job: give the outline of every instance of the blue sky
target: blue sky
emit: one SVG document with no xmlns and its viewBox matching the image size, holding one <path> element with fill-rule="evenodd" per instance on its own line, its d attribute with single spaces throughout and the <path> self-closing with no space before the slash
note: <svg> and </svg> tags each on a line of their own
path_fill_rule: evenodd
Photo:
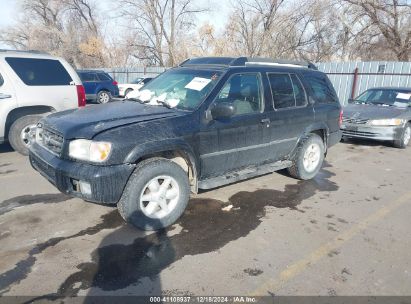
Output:
<svg viewBox="0 0 411 304">
<path fill-rule="evenodd" d="M 212 11 L 209 13 L 203 14 L 199 16 L 198 24 L 202 24 L 203 22 L 207 21 L 211 24 L 218 30 L 222 28 L 226 21 L 228 16 L 229 6 L 229 0 L 200 0 L 199 2 L 200 6 L 202 1 L 205 4 L 210 4 Z M 12 25 L 15 19 L 16 15 L 19 11 L 19 6 L 20 0 L 0 0 L 0 30 L 5 27 Z M 102 4 L 103 9 L 107 8 L 107 11 L 116 2 L 111 0 L 100 0 Z"/>
</svg>

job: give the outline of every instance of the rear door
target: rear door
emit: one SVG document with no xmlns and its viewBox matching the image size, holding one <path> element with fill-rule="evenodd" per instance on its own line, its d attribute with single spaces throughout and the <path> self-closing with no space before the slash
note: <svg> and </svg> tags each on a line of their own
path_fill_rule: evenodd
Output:
<svg viewBox="0 0 411 304">
<path fill-rule="evenodd" d="M 104 73 L 97 73 L 98 81 L 99 79 L 98 87 L 98 91 L 103 90 L 109 90 L 110 92 L 113 96 L 117 96 L 118 94 L 118 90 L 117 92 L 116 87 L 113 83 L 114 81 L 108 74 Z"/>
<path fill-rule="evenodd" d="M 212 107 L 221 102 L 229 102 L 233 104 L 237 110 L 236 114 L 228 119 L 206 121 L 202 124 L 199 137 L 200 139 L 199 151 L 201 162 L 201 178 L 205 178 L 222 175 L 248 166 L 258 164 L 264 162 L 268 155 L 267 151 L 268 133 L 264 120 L 267 116 L 264 110 L 264 97 L 260 73 L 247 73 L 234 73 L 227 81 L 211 106 Z"/>
<path fill-rule="evenodd" d="M 273 111 L 270 112 L 270 138 L 272 146 L 272 160 L 276 161 L 284 159 L 292 152 L 296 145 L 298 140 L 304 132 L 307 127 L 313 123 L 314 119 L 314 114 L 313 107 L 308 102 L 307 94 L 303 86 L 299 75 L 295 73 L 285 73 L 267 73 L 268 81 L 270 86 L 271 96 Z"/>
<path fill-rule="evenodd" d="M 19 106 L 49 105 L 58 111 L 70 108 L 77 104 L 77 92 L 75 84 L 72 78 L 59 60 L 39 58 L 11 57 L 6 57 L 5 61 L 11 68 L 12 75 L 9 76 L 15 85 L 17 100 Z"/>
<path fill-rule="evenodd" d="M 315 102 L 314 108 L 315 112 L 315 121 L 318 123 L 326 123 L 329 130 L 327 131 L 330 133 L 339 132 L 340 127 L 339 124 L 339 119 L 341 108 L 337 95 L 331 83 L 326 75 L 322 73 L 318 72 L 309 72 L 304 75 L 304 78 L 310 90 L 309 94 L 311 95 Z"/>
<path fill-rule="evenodd" d="M 97 98 L 96 97 L 97 91 L 96 92 L 97 82 L 98 80 L 95 72 L 80 72 L 79 74 L 81 78 L 86 93 L 86 97 L 88 100 Z"/>
</svg>

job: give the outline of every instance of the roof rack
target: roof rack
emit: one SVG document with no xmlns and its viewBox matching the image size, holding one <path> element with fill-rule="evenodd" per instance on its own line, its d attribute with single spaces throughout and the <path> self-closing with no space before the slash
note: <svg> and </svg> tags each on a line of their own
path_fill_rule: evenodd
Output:
<svg viewBox="0 0 411 304">
<path fill-rule="evenodd" d="M 87 68 L 89 69 L 76 69 L 77 72 L 99 72 L 101 73 L 106 71 L 99 69 Z"/>
<path fill-rule="evenodd" d="M 275 59 L 256 57 L 198 57 L 185 60 L 179 66 L 205 65 L 220 66 L 245 66 L 254 65 L 275 66 L 279 66 L 296 67 L 301 68 L 303 67 L 317 70 L 317 68 L 314 64 L 310 62 L 296 61 L 292 61 L 281 59 Z"/>
<path fill-rule="evenodd" d="M 20 50 L 4 49 L 0 49 L 0 52 L 12 52 L 23 53 L 27 53 L 40 54 L 51 55 L 48 53 L 43 51 L 35 50 Z"/>
</svg>

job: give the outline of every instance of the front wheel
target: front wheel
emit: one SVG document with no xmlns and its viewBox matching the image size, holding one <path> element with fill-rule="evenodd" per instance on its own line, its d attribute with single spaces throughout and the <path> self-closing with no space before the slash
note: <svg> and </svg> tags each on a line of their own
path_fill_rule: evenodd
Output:
<svg viewBox="0 0 411 304">
<path fill-rule="evenodd" d="M 35 141 L 36 128 L 38 121 L 43 117 L 39 115 L 28 115 L 22 117 L 18 119 L 11 125 L 8 137 L 10 144 L 14 150 L 18 152 L 23 155 L 27 156 L 29 152 L 28 147 Z"/>
<path fill-rule="evenodd" d="M 175 163 L 166 159 L 158 158 L 154 158 L 143 161 L 138 165 L 129 180 L 118 204 L 118 209 L 120 214 L 126 221 L 139 228 L 145 230 L 157 230 L 172 225 L 183 213 L 188 203 L 190 190 L 187 173 L 181 167 Z"/>
<path fill-rule="evenodd" d="M 308 180 L 313 178 L 319 171 L 321 169 L 324 158 L 324 143 L 321 137 L 316 134 L 311 134 L 302 140 L 297 149 L 293 163 L 293 164 L 288 170 L 289 174 L 294 177 L 303 180 Z"/>
<path fill-rule="evenodd" d="M 407 123 L 404 128 L 403 128 L 401 137 L 399 140 L 395 140 L 394 143 L 394 147 L 402 149 L 404 149 L 409 145 L 411 138 L 411 124 L 409 123 Z"/>
</svg>

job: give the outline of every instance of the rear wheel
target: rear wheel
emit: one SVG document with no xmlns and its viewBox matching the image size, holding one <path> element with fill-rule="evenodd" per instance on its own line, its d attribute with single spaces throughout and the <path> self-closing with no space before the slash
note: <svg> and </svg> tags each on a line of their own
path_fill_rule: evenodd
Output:
<svg viewBox="0 0 411 304">
<path fill-rule="evenodd" d="M 155 230 L 166 227 L 173 224 L 183 213 L 188 203 L 190 190 L 187 173 L 181 167 L 175 163 L 166 159 L 158 158 L 153 158 L 142 162 L 138 165 L 129 180 L 118 204 L 118 209 L 120 214 L 126 221 L 139 228 L 145 230 Z"/>
<path fill-rule="evenodd" d="M 110 92 L 106 91 L 100 91 L 97 95 L 97 101 L 99 104 L 103 104 L 107 103 L 111 101 L 111 96 Z"/>
<path fill-rule="evenodd" d="M 320 136 L 316 134 L 310 134 L 309 136 L 302 140 L 298 147 L 296 152 L 294 161 L 292 166 L 288 170 L 289 174 L 294 177 L 300 179 L 305 180 L 312 179 L 318 172 L 321 169 L 324 158 L 324 143 Z"/>
<path fill-rule="evenodd" d="M 29 151 L 28 149 L 30 145 L 34 142 L 35 138 L 36 128 L 38 121 L 43 117 L 39 115 L 28 115 L 22 117 L 18 119 L 11 125 L 10 130 L 8 136 L 10 144 L 14 150 L 18 152 L 23 155 L 28 155 Z"/>
<path fill-rule="evenodd" d="M 405 149 L 409 144 L 411 139 L 411 124 L 409 123 L 407 123 L 403 129 L 402 132 L 401 137 L 399 140 L 395 140 L 394 142 L 394 146 L 397 148 Z"/>
</svg>

